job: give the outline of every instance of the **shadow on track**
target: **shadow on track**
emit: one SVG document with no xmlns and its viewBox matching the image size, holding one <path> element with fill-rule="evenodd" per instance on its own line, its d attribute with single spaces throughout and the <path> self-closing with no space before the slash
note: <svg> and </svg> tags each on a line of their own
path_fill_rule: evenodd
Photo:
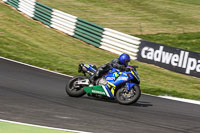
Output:
<svg viewBox="0 0 200 133">
<path fill-rule="evenodd" d="M 119 104 L 116 100 L 114 99 L 108 99 L 110 98 L 106 99 L 103 99 L 95 97 L 84 97 L 82 98 L 92 100 L 105 102 L 110 103 Z M 137 102 L 129 105 L 122 105 L 124 106 L 131 106 L 142 107 L 146 107 L 153 106 L 150 102 L 142 101 L 138 100 Z M 120 104 L 121 105 L 123 104 Z"/>
<path fill-rule="evenodd" d="M 137 101 L 139 102 L 137 102 L 131 105 L 134 106 L 141 107 L 145 107 L 154 106 L 149 102 Z"/>
</svg>

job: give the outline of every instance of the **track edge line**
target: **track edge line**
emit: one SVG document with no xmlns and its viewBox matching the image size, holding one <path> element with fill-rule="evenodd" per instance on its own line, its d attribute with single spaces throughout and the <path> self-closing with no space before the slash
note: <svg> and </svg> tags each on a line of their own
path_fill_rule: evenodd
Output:
<svg viewBox="0 0 200 133">
<path fill-rule="evenodd" d="M 75 130 L 68 129 L 58 128 L 46 126 L 37 125 L 35 124 L 31 124 L 20 122 L 12 121 L 8 120 L 0 119 L 0 122 L 5 122 L 9 123 L 14 124 L 22 125 L 35 127 L 49 129 L 56 130 L 65 131 L 79 133 L 90 133 L 92 132 L 88 132 Z"/>
</svg>

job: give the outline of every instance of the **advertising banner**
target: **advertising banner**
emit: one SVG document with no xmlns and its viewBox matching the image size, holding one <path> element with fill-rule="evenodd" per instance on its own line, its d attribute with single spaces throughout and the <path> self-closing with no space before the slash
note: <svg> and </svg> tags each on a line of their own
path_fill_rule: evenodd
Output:
<svg viewBox="0 0 200 133">
<path fill-rule="evenodd" d="M 200 53 L 198 53 L 181 49 L 167 46 L 162 44 L 155 43 L 142 40 L 141 41 L 141 45 L 140 43 L 139 51 L 137 55 L 137 60 L 143 62 L 156 65 L 167 69 L 170 70 L 181 73 L 193 76 L 198 77 L 200 78 Z"/>
</svg>

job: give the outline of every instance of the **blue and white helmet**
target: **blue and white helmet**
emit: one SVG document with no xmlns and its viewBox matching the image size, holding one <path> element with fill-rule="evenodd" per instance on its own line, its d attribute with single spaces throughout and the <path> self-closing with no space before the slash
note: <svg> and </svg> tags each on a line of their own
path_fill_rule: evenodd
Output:
<svg viewBox="0 0 200 133">
<path fill-rule="evenodd" d="M 120 63 L 126 66 L 127 66 L 130 61 L 130 56 L 127 54 L 124 53 L 120 55 L 118 59 L 119 59 Z"/>
</svg>

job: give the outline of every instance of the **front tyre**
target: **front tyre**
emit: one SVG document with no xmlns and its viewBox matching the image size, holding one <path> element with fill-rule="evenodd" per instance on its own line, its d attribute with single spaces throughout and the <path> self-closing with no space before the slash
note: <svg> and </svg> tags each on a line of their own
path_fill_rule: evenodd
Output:
<svg viewBox="0 0 200 133">
<path fill-rule="evenodd" d="M 137 85 L 136 85 L 127 92 L 126 88 L 124 87 L 120 88 L 116 93 L 116 100 L 121 104 L 127 105 L 137 102 L 137 101 L 140 97 L 141 95 L 141 91 L 139 86 Z"/>
<path fill-rule="evenodd" d="M 79 80 L 88 79 L 84 76 L 77 76 L 75 77 L 74 77 L 70 80 L 66 86 L 66 92 L 69 96 L 74 97 L 80 97 L 84 95 L 85 93 L 84 89 L 82 88 L 86 87 L 82 85 L 78 85 L 77 82 Z"/>
</svg>

